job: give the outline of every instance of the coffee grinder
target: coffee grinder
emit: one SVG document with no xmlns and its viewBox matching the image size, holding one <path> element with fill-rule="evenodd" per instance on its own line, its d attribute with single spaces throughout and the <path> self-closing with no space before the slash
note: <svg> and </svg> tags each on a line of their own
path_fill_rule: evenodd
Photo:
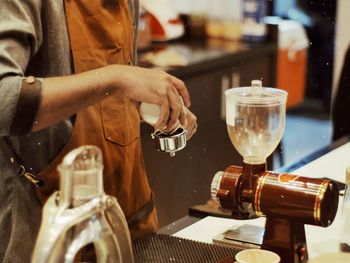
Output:
<svg viewBox="0 0 350 263">
<path fill-rule="evenodd" d="M 226 102 L 226 120 L 229 136 L 233 145 L 243 157 L 243 166 L 241 167 L 231 165 L 224 171 L 217 172 L 213 179 L 211 191 L 212 198 L 218 202 L 223 209 L 231 211 L 234 219 L 249 219 L 262 216 L 266 217 L 265 229 L 261 248 L 273 251 L 281 256 L 281 262 L 285 263 L 306 262 L 308 258 L 304 224 L 326 227 L 332 223 L 337 211 L 339 190 L 331 180 L 302 177 L 297 175 L 267 171 L 266 166 L 266 158 L 272 153 L 279 143 L 283 135 L 285 123 L 287 92 L 274 88 L 263 88 L 261 80 L 253 80 L 251 87 L 242 87 L 229 89 L 225 92 Z"/>
</svg>

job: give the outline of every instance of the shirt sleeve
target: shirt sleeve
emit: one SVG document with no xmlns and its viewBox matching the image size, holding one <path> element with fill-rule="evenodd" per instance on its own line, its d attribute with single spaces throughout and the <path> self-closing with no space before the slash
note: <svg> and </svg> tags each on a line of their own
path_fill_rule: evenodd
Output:
<svg viewBox="0 0 350 263">
<path fill-rule="evenodd" d="M 30 60 L 34 57 L 42 42 L 41 17 L 41 0 L 11 0 L 7 1 L 1 1 L 0 18 L 0 101 L 0 135 L 23 135 L 27 133 L 31 130 L 38 108 L 41 95 L 41 81 L 37 80 L 29 85 L 26 81 L 25 72 Z"/>
</svg>

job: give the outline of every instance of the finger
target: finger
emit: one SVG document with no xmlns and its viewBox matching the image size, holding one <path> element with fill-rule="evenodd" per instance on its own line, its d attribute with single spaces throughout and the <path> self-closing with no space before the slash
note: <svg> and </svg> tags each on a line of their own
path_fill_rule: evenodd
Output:
<svg viewBox="0 0 350 263">
<path fill-rule="evenodd" d="M 196 133 L 198 125 L 197 122 L 197 118 L 191 111 L 186 108 L 188 119 L 188 127 L 187 125 L 188 133 L 188 139 L 189 139 Z"/>
<path fill-rule="evenodd" d="M 197 129 L 197 127 L 198 127 L 196 123 L 190 128 L 192 129 L 187 130 L 187 140 L 188 140 L 196 133 Z"/>
<path fill-rule="evenodd" d="M 181 112 L 182 105 L 179 99 L 179 97 L 176 91 L 174 93 L 173 89 L 170 89 L 168 94 L 168 98 L 170 107 L 170 114 L 169 119 L 167 125 L 167 131 L 171 131 L 174 127 L 178 121 L 180 114 L 180 110 Z"/>
<path fill-rule="evenodd" d="M 139 110 L 137 111 L 140 111 L 140 108 L 141 102 L 137 101 L 133 101 L 133 103 L 137 106 L 135 107 Z"/>
<path fill-rule="evenodd" d="M 170 109 L 167 100 L 165 104 L 164 102 L 161 106 L 160 104 L 160 114 L 159 118 L 154 127 L 155 127 L 156 130 L 163 130 L 167 129 L 167 125 L 170 113 Z"/>
<path fill-rule="evenodd" d="M 186 140 L 189 141 L 193 135 L 193 133 L 188 131 L 187 130 L 187 135 Z"/>
<path fill-rule="evenodd" d="M 176 89 L 181 97 L 182 97 L 184 104 L 186 107 L 190 107 L 191 103 L 190 100 L 190 96 L 186 86 L 185 85 L 183 81 L 177 78 L 172 76 L 172 81 L 175 86 Z"/>
<path fill-rule="evenodd" d="M 179 120 L 181 125 L 185 127 L 188 125 L 188 112 L 187 108 L 184 106 L 184 102 L 181 96 L 178 97 L 180 105 L 180 109 Z M 174 88 L 174 93 L 177 94 L 177 91 L 175 87 Z"/>
<path fill-rule="evenodd" d="M 180 111 L 179 120 L 181 125 L 186 127 L 188 124 L 187 116 L 185 115 L 187 115 L 184 109 L 184 107 L 182 107 Z"/>
</svg>

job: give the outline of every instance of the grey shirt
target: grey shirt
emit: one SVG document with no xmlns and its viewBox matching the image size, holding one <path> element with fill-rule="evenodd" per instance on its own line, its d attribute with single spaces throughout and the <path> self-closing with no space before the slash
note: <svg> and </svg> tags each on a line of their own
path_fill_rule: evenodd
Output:
<svg viewBox="0 0 350 263">
<path fill-rule="evenodd" d="M 51 0 L 0 0 L 1 4 L 0 17 L 0 96 L 1 100 L 0 107 L 1 116 L 0 121 L 0 136 L 6 136 L 7 141 L 24 165 L 35 173 L 39 171 L 48 164 L 65 144 L 69 137 L 72 129 L 70 121 L 64 121 L 42 131 L 18 136 L 11 133 L 11 128 L 15 126 L 19 127 L 25 131 L 31 127 L 22 127 L 22 123 L 14 118 L 16 111 L 23 106 L 19 104 L 20 98 L 24 93 L 22 86 L 22 81 L 25 76 L 32 75 L 38 78 L 71 74 L 72 70 L 69 44 L 64 12 L 63 1 Z M 41 219 L 41 206 L 37 198 L 32 185 L 25 179 L 16 175 L 8 166 L 7 157 L 0 153 L 0 262 L 29 262 Z M 36 111 L 31 114 L 33 123 Z"/>
<path fill-rule="evenodd" d="M 22 84 L 23 79 L 27 76 L 32 75 L 39 79 L 44 86 L 44 77 L 67 75 L 72 73 L 72 66 L 68 35 L 64 11 L 63 0 L 0 0 L 0 96 L 1 100 L 0 107 L 0 134 L 7 142 L 24 165 L 34 173 L 41 171 L 57 154 L 64 146 L 69 138 L 73 128 L 70 120 L 66 120 L 38 132 L 28 132 L 31 128 L 36 112 L 29 113 L 29 118 L 21 123 L 21 118 L 16 118 L 16 112 L 22 107 L 21 100 L 25 93 Z M 41 206 L 37 198 L 32 185 L 22 177 L 15 175 L 8 165 L 8 158 L 0 150 L 0 262 L 29 262 L 41 219 Z M 137 12 L 134 12 L 134 22 L 136 31 Z M 139 1 L 129 1 L 131 7 Z M 40 99 L 40 89 L 34 98 Z M 18 134 L 13 134 L 14 130 L 19 132 Z"/>
</svg>

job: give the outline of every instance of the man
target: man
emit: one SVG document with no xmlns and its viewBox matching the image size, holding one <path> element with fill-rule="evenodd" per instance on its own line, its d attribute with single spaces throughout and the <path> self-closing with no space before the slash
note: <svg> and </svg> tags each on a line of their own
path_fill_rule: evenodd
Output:
<svg viewBox="0 0 350 263">
<path fill-rule="evenodd" d="M 153 196 L 146 177 L 141 148 L 139 128 L 140 119 L 136 102 L 145 102 L 157 104 L 161 109 L 161 115 L 154 128 L 170 131 L 178 121 L 187 129 L 190 137 L 195 131 L 197 126 L 195 117 L 187 108 L 190 104 L 189 94 L 183 82 L 165 72 L 130 66 L 135 57 L 133 34 L 135 34 L 138 7 L 137 1 L 117 0 L 86 1 L 80 0 L 53 1 L 37 0 L 0 0 L 0 93 L 1 103 L 0 134 L 15 158 L 0 151 L 0 259 L 4 262 L 28 262 L 30 258 L 40 223 L 42 205 L 50 194 L 57 189 L 58 181 L 56 166 L 69 151 L 81 145 L 91 144 L 101 147 L 104 157 L 104 186 L 107 193 L 117 197 L 127 219 L 133 222 L 129 224 L 131 234 L 134 239 L 146 233 L 155 231 L 157 227 L 156 213 L 153 207 Z M 43 187 L 36 188 L 24 177 L 17 174 L 11 166 L 14 160 L 44 182 Z"/>
</svg>

